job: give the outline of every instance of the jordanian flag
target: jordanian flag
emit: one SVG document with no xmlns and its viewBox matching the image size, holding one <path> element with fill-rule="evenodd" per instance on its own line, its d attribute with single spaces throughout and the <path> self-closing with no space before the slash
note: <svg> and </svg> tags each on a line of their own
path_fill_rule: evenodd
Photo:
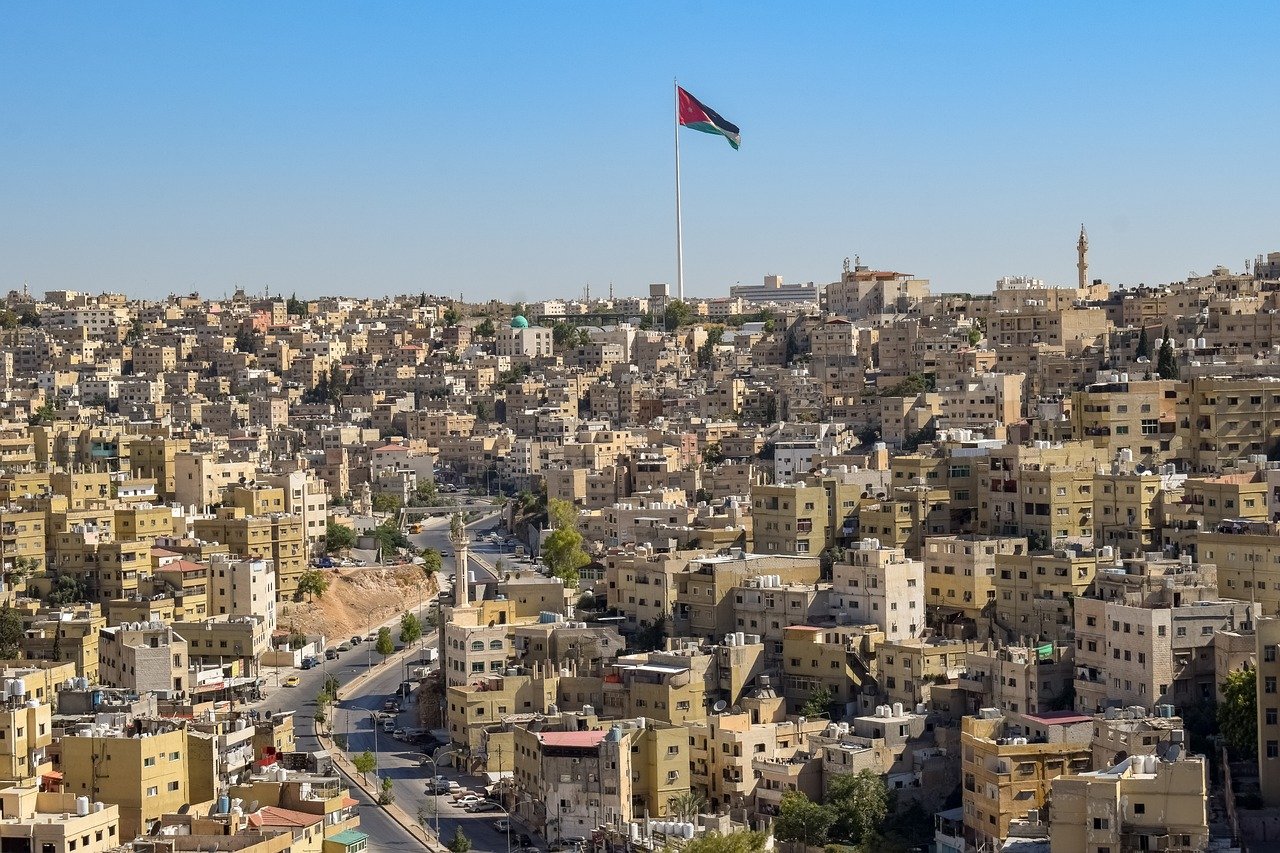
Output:
<svg viewBox="0 0 1280 853">
<path fill-rule="evenodd" d="M 682 88 L 678 86 L 678 119 L 679 125 L 703 132 L 724 136 L 735 150 L 740 147 L 740 132 L 737 126 L 727 121 L 714 111 L 707 107 Z"/>
</svg>

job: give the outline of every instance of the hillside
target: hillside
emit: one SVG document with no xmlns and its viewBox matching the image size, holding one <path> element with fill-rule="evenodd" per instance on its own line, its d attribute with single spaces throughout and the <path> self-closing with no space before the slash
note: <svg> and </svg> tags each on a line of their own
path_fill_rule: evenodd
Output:
<svg viewBox="0 0 1280 853">
<path fill-rule="evenodd" d="M 330 586 L 323 597 L 311 602 L 288 602 L 281 607 L 278 623 L 281 628 L 300 631 L 306 634 L 322 633 L 335 642 L 357 635 L 364 635 L 370 628 L 370 624 L 380 624 L 407 610 L 417 610 L 419 602 L 429 602 L 437 591 L 435 578 L 428 578 L 417 566 L 347 568 L 325 571 Z"/>
</svg>

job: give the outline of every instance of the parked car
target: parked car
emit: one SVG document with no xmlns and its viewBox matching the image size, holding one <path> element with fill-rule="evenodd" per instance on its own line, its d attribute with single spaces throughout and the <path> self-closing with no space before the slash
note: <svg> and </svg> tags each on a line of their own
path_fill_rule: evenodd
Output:
<svg viewBox="0 0 1280 853">
<path fill-rule="evenodd" d="M 396 725 L 394 718 L 389 718 L 383 721 L 382 726 L 383 731 L 389 733 L 394 732 Z"/>
<path fill-rule="evenodd" d="M 456 804 L 464 807 L 474 805 L 483 802 L 482 798 L 473 793 L 467 793 L 454 799 Z"/>
<path fill-rule="evenodd" d="M 502 807 L 498 804 L 490 801 L 485 800 L 466 806 L 466 811 L 474 813 L 495 812 L 502 811 Z"/>
<path fill-rule="evenodd" d="M 384 700 L 383 707 L 383 711 L 398 711 L 398 702 L 395 697 L 389 697 Z"/>
<path fill-rule="evenodd" d="M 300 677 L 295 675 L 287 677 L 283 683 L 285 687 L 295 688 L 299 686 L 300 682 Z"/>
<path fill-rule="evenodd" d="M 405 739 L 406 731 L 402 728 L 396 728 L 393 732 L 393 737 L 399 740 Z"/>
<path fill-rule="evenodd" d="M 493 828 L 499 832 L 508 832 L 510 828 L 510 821 L 504 817 L 494 821 Z"/>
<path fill-rule="evenodd" d="M 351 651 L 352 647 L 352 644 L 348 642 L 344 642 L 337 647 L 337 651 L 340 653 L 345 653 Z"/>
<path fill-rule="evenodd" d="M 361 644 L 363 642 L 363 638 L 359 636 L 352 636 L 349 643 L 353 646 Z"/>
<path fill-rule="evenodd" d="M 339 654 L 338 650 L 335 648 L 330 648 L 325 650 L 325 658 L 328 660 L 333 660 L 338 658 Z"/>
<path fill-rule="evenodd" d="M 303 670 L 308 670 L 314 667 L 313 658 L 305 658 L 301 663 L 300 668 Z"/>
</svg>

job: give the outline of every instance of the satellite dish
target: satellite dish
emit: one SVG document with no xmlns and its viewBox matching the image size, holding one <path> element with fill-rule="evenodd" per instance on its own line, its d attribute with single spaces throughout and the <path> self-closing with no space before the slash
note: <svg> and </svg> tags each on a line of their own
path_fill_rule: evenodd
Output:
<svg viewBox="0 0 1280 853">
<path fill-rule="evenodd" d="M 723 712 L 727 706 L 727 702 L 723 700 L 719 700 L 713 704 L 713 712 L 718 713 Z"/>
</svg>

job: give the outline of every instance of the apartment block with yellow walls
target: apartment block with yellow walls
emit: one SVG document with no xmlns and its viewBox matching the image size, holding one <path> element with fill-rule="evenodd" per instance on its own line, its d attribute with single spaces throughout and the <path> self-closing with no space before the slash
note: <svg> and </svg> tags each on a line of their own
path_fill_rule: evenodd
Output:
<svg viewBox="0 0 1280 853">
<path fill-rule="evenodd" d="M 995 626 L 1008 642 L 1021 642 L 1023 638 L 1050 640 L 1059 643 L 1069 642 L 1074 631 L 1073 600 L 1089 589 L 1100 566 L 1111 565 L 1117 552 L 1111 546 L 1094 549 L 1075 546 L 1034 553 L 996 554 L 996 572 L 993 584 L 996 593 L 993 619 Z"/>
<path fill-rule="evenodd" d="M 833 706 L 846 712 L 852 709 L 852 704 L 864 687 L 875 683 L 875 651 L 884 640 L 884 634 L 874 625 L 860 627 L 823 628 L 814 626 L 790 626 L 783 631 L 782 690 L 789 711 L 796 714 L 814 694 L 825 690 L 831 697 Z"/>
<path fill-rule="evenodd" d="M 1111 373 L 1103 380 L 1071 393 L 1070 416 L 1074 438 L 1093 442 L 1115 459 L 1123 453 L 1132 461 L 1150 467 L 1161 465 L 1182 451 L 1182 441 L 1177 432 L 1177 412 L 1178 394 L 1175 380 L 1143 379 L 1136 374 Z"/>
<path fill-rule="evenodd" d="M 1218 587 L 1225 596 L 1245 598 L 1257 603 L 1259 614 L 1274 614 L 1280 611 L 1280 523 L 1242 520 L 1221 522 L 1193 535 L 1193 558 L 1216 566 Z"/>
<path fill-rule="evenodd" d="M 959 616 L 976 622 L 996 600 L 996 558 L 1001 555 L 1019 555 L 1028 552 L 1027 539 L 1022 537 L 973 535 L 930 536 L 926 539 L 922 557 L 924 564 L 924 601 L 931 612 L 949 616 Z"/>
<path fill-rule="evenodd" d="M 218 509 L 215 517 L 197 519 L 193 525 L 194 535 L 201 539 L 217 541 L 226 545 L 230 553 L 244 557 L 258 557 L 272 559 L 277 575 L 277 596 L 280 601 L 290 601 L 295 594 L 298 580 L 306 569 L 308 554 L 304 537 L 301 515 L 281 513 L 255 515 L 250 513 L 242 506 L 225 506 Z M 264 490 L 244 490 L 249 493 L 280 491 L 268 489 Z"/>
<path fill-rule="evenodd" d="M 760 554 L 819 555 L 830 543 L 833 535 L 830 529 L 826 490 L 820 485 L 807 485 L 803 483 L 752 486 L 751 494 L 753 527 L 753 550 Z"/>
<path fill-rule="evenodd" d="M 35 782 L 27 782 L 0 789 L 0 807 L 5 819 L 0 825 L 0 845 L 7 849 L 46 853 L 102 853 L 119 847 L 123 840 L 120 835 L 119 810 L 114 804 L 94 803 L 80 799 L 77 794 L 41 791 Z"/>
<path fill-rule="evenodd" d="M 187 732 L 173 724 L 124 729 L 86 724 L 61 738 L 61 767 L 65 791 L 120 807 L 120 836 L 127 839 L 150 832 L 164 814 L 177 811 L 191 801 L 189 794 L 191 768 L 188 763 Z"/>
<path fill-rule="evenodd" d="M 53 742 L 51 695 L 41 700 L 25 698 L 34 685 L 26 685 L 26 678 L 6 679 L 4 685 L 7 694 L 0 698 L 0 771 L 7 780 L 34 780 L 49 767 L 46 752 Z"/>
<path fill-rule="evenodd" d="M 1052 781 L 1061 776 L 1085 772 L 1091 768 L 1091 740 L 1094 721 L 1092 717 L 1068 712 L 1052 712 L 1040 715 L 1006 714 L 996 709 L 984 709 L 976 716 L 963 717 L 961 723 L 961 761 L 965 840 L 976 848 L 1009 838 L 1010 822 L 1025 817 L 1028 810 L 1044 808 L 1048 800 Z"/>
<path fill-rule="evenodd" d="M 556 705 L 559 696 L 560 676 L 558 667 L 543 665 L 524 672 L 476 675 L 465 685 L 450 685 L 446 691 L 447 725 L 452 743 L 474 756 L 484 755 L 485 728 L 518 714 L 545 714 Z"/>
<path fill-rule="evenodd" d="M 1187 452 L 1193 471 L 1222 472 L 1246 463 L 1250 456 L 1269 453 L 1280 438 L 1280 380 L 1273 376 L 1235 377 L 1213 376 L 1194 376 L 1187 379 L 1178 422 L 1184 426 Z"/>
<path fill-rule="evenodd" d="M 609 717 L 647 717 L 677 726 L 704 719 L 707 711 L 707 696 L 716 692 L 718 685 L 716 656 L 696 649 L 681 649 L 676 651 L 642 653 L 619 656 L 612 664 L 604 679 L 604 714 Z"/>
<path fill-rule="evenodd" d="M 935 637 L 887 641 L 881 643 L 876 650 L 876 660 L 880 692 L 889 703 L 900 703 L 909 708 L 930 700 L 931 685 L 945 681 L 965 669 L 967 653 L 976 647 L 972 642 Z"/>
<path fill-rule="evenodd" d="M 73 605 L 56 608 L 41 608 L 23 615 L 24 634 L 19 643 L 24 655 L 29 659 L 53 662 L 67 662 L 75 666 L 75 676 L 87 678 L 92 683 L 96 683 L 99 675 L 99 632 L 107 623 L 97 603 Z"/>
<path fill-rule="evenodd" d="M 1093 479 L 1098 466 L 1111 461 L 1108 453 L 1089 442 L 1072 441 L 1064 442 L 1035 441 L 1025 445 L 1006 445 L 976 459 L 974 464 L 979 481 L 979 507 L 976 531 L 985 534 L 1027 536 L 1036 548 L 1047 548 L 1057 539 L 1076 536 L 1093 537 Z"/>
<path fill-rule="evenodd" d="M 843 562 L 836 562 L 832 569 L 831 608 L 838 624 L 872 623 L 878 626 L 888 639 L 901 639 L 918 635 L 925 623 L 924 566 L 923 561 L 908 559 L 903 548 L 884 547 L 876 539 L 863 539 L 852 544 Z"/>
<path fill-rule="evenodd" d="M 605 565 L 606 591 L 608 606 L 626 618 L 626 626 L 631 629 L 652 625 L 659 619 L 670 619 L 675 607 L 677 592 L 677 576 L 687 571 L 692 552 L 658 553 L 648 544 L 637 544 L 626 548 L 609 549 L 602 560 Z"/>
<path fill-rule="evenodd" d="M 177 468 L 175 460 L 178 453 L 190 451 L 190 440 L 186 438 L 174 438 L 159 436 L 147 436 L 136 439 L 130 446 L 130 467 L 135 477 L 154 479 L 157 485 L 157 493 L 165 500 L 174 499 Z"/>
<path fill-rule="evenodd" d="M 46 567 L 46 538 L 47 520 L 45 514 L 41 512 L 12 509 L 7 507 L 0 508 L 0 557 L 6 578 L 13 572 L 16 584 L 17 569 L 26 569 L 25 574 L 40 574 Z"/>
<path fill-rule="evenodd" d="M 150 574 L 151 565 L 150 552 L 151 542 L 121 541 L 107 533 L 78 526 L 70 531 L 56 534 L 53 538 L 54 554 L 53 570 L 60 575 L 69 575 L 77 579 L 85 588 L 89 597 L 105 603 L 113 599 L 133 597 L 137 594 L 140 580 Z"/>
<path fill-rule="evenodd" d="M 696 637 L 709 640 L 717 640 L 727 634 L 738 630 L 736 623 L 734 590 L 748 578 L 766 575 L 776 578 L 780 586 L 793 583 L 814 584 L 819 579 L 821 568 L 818 556 L 785 556 L 735 552 L 727 555 L 700 557 L 690 562 L 688 571 L 676 576 L 677 590 L 673 623 L 673 635 Z"/>
<path fill-rule="evenodd" d="M 755 722 L 750 714 L 744 711 L 740 713 L 712 713 L 704 721 L 689 726 L 690 757 L 693 789 L 719 807 L 732 810 L 739 810 L 753 805 L 757 780 L 752 764 L 754 758 L 788 759 L 805 746 L 807 736 L 825 729 L 827 721 L 816 719 L 805 724 L 792 720 Z"/>
</svg>

